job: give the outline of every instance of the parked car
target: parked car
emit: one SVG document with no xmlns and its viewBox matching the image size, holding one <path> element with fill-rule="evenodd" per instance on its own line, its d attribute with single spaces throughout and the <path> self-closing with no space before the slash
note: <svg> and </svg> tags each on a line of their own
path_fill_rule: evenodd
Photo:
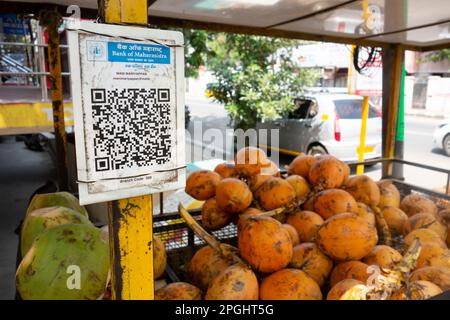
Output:
<svg viewBox="0 0 450 320">
<path fill-rule="evenodd" d="M 353 95 L 338 93 L 320 92 L 305 96 L 301 96 L 295 100 L 296 108 L 287 117 L 271 121 L 266 121 L 257 123 L 257 129 L 279 129 L 279 147 L 270 142 L 268 148 L 285 153 L 295 155 L 302 152 L 312 155 L 331 154 L 345 161 L 353 161 L 358 160 L 357 148 L 360 144 L 362 97 Z M 366 150 L 365 159 L 380 157 L 382 145 L 381 136 L 381 128 L 382 124 L 381 113 L 374 106 L 370 104 L 365 140 Z"/>
<path fill-rule="evenodd" d="M 433 142 L 436 148 L 443 149 L 447 156 L 450 156 L 450 118 L 447 119 L 439 123 L 436 128 L 433 135 Z"/>
</svg>

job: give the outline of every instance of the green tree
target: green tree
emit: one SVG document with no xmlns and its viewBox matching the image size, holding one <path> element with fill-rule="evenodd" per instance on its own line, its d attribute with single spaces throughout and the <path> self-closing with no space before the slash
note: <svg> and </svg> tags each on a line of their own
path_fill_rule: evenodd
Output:
<svg viewBox="0 0 450 320">
<path fill-rule="evenodd" d="M 433 52 L 428 54 L 420 60 L 422 61 L 420 62 L 437 62 L 445 60 L 450 60 L 450 49 L 441 49 L 443 50 L 435 51 Z"/>
<path fill-rule="evenodd" d="M 207 31 L 200 30 L 186 29 L 182 30 L 185 40 L 185 76 L 189 78 L 198 78 L 199 67 L 206 64 L 208 50 L 207 46 L 208 40 L 211 36 Z"/>
<path fill-rule="evenodd" d="M 304 87 L 313 85 L 318 80 L 319 74 L 317 70 L 299 68 L 291 59 L 292 49 L 300 45 L 299 41 L 276 38 L 225 33 L 216 33 L 207 35 L 207 45 L 205 49 L 207 68 L 212 71 L 217 81 L 208 85 L 210 93 L 214 99 L 224 104 L 232 119 L 234 126 L 246 129 L 254 126 L 257 120 L 273 119 L 278 118 L 291 110 L 294 106 L 293 100 L 297 94 L 301 92 Z"/>
</svg>

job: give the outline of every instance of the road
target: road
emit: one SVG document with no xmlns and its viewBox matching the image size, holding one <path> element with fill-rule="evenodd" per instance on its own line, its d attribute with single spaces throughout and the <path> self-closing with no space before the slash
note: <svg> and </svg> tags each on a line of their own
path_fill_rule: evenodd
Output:
<svg viewBox="0 0 450 320">
<path fill-rule="evenodd" d="M 231 148 L 222 147 L 225 143 L 217 145 L 216 149 L 217 153 L 213 152 L 214 148 L 210 138 L 206 139 L 208 129 L 215 129 L 221 132 L 223 136 L 226 136 L 225 130 L 229 127 L 229 119 L 223 105 L 209 102 L 206 100 L 188 100 L 186 101 L 190 108 L 191 114 L 191 121 L 188 129 L 190 136 L 187 140 L 188 144 L 187 148 L 191 151 L 187 156 L 188 160 L 198 161 L 200 157 L 204 160 L 211 158 L 231 158 L 232 154 Z M 429 118 L 413 116 L 405 116 L 405 160 L 421 163 L 442 168 L 450 168 L 450 158 L 445 155 L 442 149 L 433 148 L 432 137 L 435 126 L 442 120 Z M 445 186 L 447 178 L 445 174 L 434 172 L 427 170 L 409 166 L 404 166 L 405 181 L 432 189 L 441 188 Z M 377 165 L 366 169 L 366 174 L 376 179 L 381 178 L 381 165 Z M 286 165 L 294 158 L 291 156 L 286 156 L 282 155 L 280 158 L 280 168 Z M 202 135 L 198 135 L 198 128 L 202 128 Z M 197 128 L 197 134 L 194 134 L 194 128 Z M 219 152 L 222 150 L 226 152 Z"/>
</svg>

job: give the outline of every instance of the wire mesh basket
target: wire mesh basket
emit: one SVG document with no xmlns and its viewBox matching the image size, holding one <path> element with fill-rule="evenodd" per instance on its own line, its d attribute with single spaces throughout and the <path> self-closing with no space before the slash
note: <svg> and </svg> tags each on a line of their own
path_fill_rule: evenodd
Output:
<svg viewBox="0 0 450 320">
<path fill-rule="evenodd" d="M 178 213 L 170 213 L 158 215 L 154 217 L 154 234 L 164 242 L 167 254 L 167 260 L 168 264 L 167 273 L 169 280 L 174 281 L 188 281 L 186 274 L 188 264 L 192 257 L 199 248 L 205 245 L 204 241 L 195 235 L 193 231 L 192 232 Z M 445 209 L 450 209 L 450 200 L 441 194 L 396 180 L 392 180 L 399 191 L 402 198 L 412 193 L 416 193 L 424 195 L 432 199 L 436 204 L 440 210 Z M 225 227 L 212 233 L 219 241 L 237 246 L 237 227 L 232 223 Z M 195 220 L 201 221 L 201 211 L 199 209 L 190 211 Z M 401 248 L 403 241 L 403 237 L 399 237 L 394 239 L 393 247 Z"/>
</svg>

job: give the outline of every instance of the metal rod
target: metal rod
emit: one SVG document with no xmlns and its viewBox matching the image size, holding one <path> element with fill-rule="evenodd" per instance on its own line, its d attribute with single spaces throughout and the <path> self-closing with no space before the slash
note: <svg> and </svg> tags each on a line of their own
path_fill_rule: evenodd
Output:
<svg viewBox="0 0 450 320">
<path fill-rule="evenodd" d="M 412 190 L 421 192 L 428 195 L 432 196 L 449 201 L 450 201 L 450 195 L 443 193 L 427 189 L 423 187 L 418 186 L 413 184 L 407 183 L 403 181 L 395 179 L 392 180 L 395 181 L 395 182 L 408 187 Z"/>
<path fill-rule="evenodd" d="M 64 191 L 68 190 L 68 173 L 66 153 L 67 149 L 63 101 L 61 63 L 58 28 L 62 17 L 55 11 L 43 11 L 40 16 L 40 20 L 41 24 L 45 25 L 49 36 L 48 41 L 48 53 L 49 69 L 51 74 L 50 78 L 51 82 L 51 91 L 53 114 L 54 132 L 55 136 L 58 180 L 59 188 Z"/>
<path fill-rule="evenodd" d="M 369 97 L 364 95 L 362 107 L 361 121 L 360 140 L 360 144 L 358 150 L 358 161 L 361 161 L 360 162 L 364 160 L 364 155 L 366 151 L 365 141 L 366 135 L 366 131 L 367 123 L 369 108 Z M 357 174 L 360 175 L 364 173 L 364 165 L 358 165 L 357 168 Z"/>
<path fill-rule="evenodd" d="M 164 205 L 163 192 L 160 192 L 159 194 L 160 210 L 160 214 L 164 214 Z"/>
<path fill-rule="evenodd" d="M 5 46 L 15 46 L 34 47 L 48 47 L 48 45 L 47 44 L 43 44 L 37 43 L 39 44 L 34 43 L 30 43 L 14 42 L 10 42 L 0 41 L 0 45 Z M 60 45 L 60 48 L 68 48 L 68 45 Z"/>
<path fill-rule="evenodd" d="M 394 159 L 394 162 L 401 163 L 408 165 L 414 166 L 430 170 L 444 173 L 449 174 L 450 172 L 450 170 L 439 168 L 423 164 L 419 163 L 417 163 L 401 159 Z"/>
<path fill-rule="evenodd" d="M 447 174 L 450 174 L 450 170 L 440 168 L 418 163 L 413 162 L 401 159 L 391 158 L 393 159 L 385 158 L 378 158 L 376 159 L 366 160 L 362 162 L 349 162 L 348 165 L 352 166 L 356 166 L 362 164 L 367 165 L 371 165 L 379 163 L 384 163 L 388 162 L 395 163 L 400 163 L 417 167 Z"/>
<path fill-rule="evenodd" d="M 14 72 L 0 71 L 0 75 L 4 75 L 21 76 L 51 76 L 51 73 L 49 72 Z M 70 76 L 70 72 L 61 72 L 61 75 L 64 76 Z"/>
<path fill-rule="evenodd" d="M 41 101 L 48 101 L 48 94 L 47 79 L 45 75 L 44 75 L 40 77 L 41 93 Z M 39 72 L 45 72 L 45 51 L 43 47 L 38 47 Z M 39 25 L 37 28 L 37 38 L 38 44 L 44 44 L 44 34 L 42 26 Z"/>
</svg>

